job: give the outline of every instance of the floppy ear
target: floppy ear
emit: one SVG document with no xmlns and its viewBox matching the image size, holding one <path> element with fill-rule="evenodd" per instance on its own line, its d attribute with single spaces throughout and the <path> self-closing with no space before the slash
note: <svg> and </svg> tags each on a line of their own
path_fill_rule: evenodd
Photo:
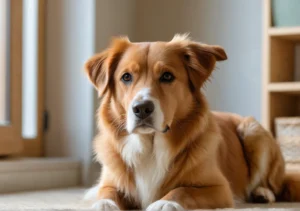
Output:
<svg viewBox="0 0 300 211">
<path fill-rule="evenodd" d="M 215 66 L 216 61 L 222 61 L 227 59 L 227 56 L 223 48 L 219 46 L 209 45 L 193 42 L 189 42 L 186 50 L 184 56 L 185 64 L 188 71 L 189 78 L 191 83 L 191 87 L 192 91 L 199 91 L 201 87 L 211 74 Z"/>
<path fill-rule="evenodd" d="M 112 41 L 111 47 L 101 53 L 98 54 L 89 59 L 85 64 L 84 68 L 87 75 L 90 80 L 94 86 L 98 91 L 100 97 L 103 96 L 108 89 L 110 84 L 112 83 L 112 79 L 114 72 L 117 67 L 118 63 L 120 60 L 123 53 L 128 46 L 129 42 L 128 38 L 117 38 Z"/>
<path fill-rule="evenodd" d="M 108 50 L 94 56 L 88 60 L 85 64 L 84 69 L 85 67 L 85 71 L 89 79 L 94 86 L 98 91 L 100 96 L 102 96 L 105 92 L 107 88 L 109 81 L 109 77 L 108 72 L 106 69 L 105 61 L 107 60 L 108 54 Z"/>
</svg>

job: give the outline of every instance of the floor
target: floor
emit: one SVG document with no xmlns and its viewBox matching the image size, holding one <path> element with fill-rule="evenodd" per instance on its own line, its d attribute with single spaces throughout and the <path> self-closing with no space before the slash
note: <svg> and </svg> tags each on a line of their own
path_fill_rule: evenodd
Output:
<svg viewBox="0 0 300 211">
<path fill-rule="evenodd" d="M 0 194 L 0 210 L 25 210 L 23 209 L 37 210 L 89 210 L 90 204 L 82 201 L 85 189 L 81 188 L 69 188 L 71 189 L 50 190 L 44 191 L 28 192 L 8 194 Z M 275 203 L 277 204 L 265 205 L 249 204 L 243 205 L 239 205 L 238 208 L 239 210 L 250 211 L 254 210 L 257 211 L 261 210 L 266 211 L 288 211 L 288 210 L 292 211 L 300 210 L 300 203 Z"/>
</svg>

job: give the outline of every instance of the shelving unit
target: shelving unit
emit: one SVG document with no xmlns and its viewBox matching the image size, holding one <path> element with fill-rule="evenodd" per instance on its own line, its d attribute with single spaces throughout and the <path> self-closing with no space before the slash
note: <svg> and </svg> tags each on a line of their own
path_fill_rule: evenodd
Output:
<svg viewBox="0 0 300 211">
<path fill-rule="evenodd" d="M 262 124 L 269 130 L 274 131 L 274 121 L 276 117 L 300 116 L 300 81 L 295 81 L 295 49 L 296 45 L 300 44 L 300 27 L 291 27 L 277 28 L 272 26 L 271 4 L 272 0 L 264 0 L 264 21 L 263 26 L 264 30 L 263 41 L 263 63 L 262 72 L 263 76 L 262 97 L 263 106 L 262 115 Z"/>
<path fill-rule="evenodd" d="M 294 94 L 300 94 L 300 82 L 280 82 L 276 83 L 272 83 L 268 84 L 268 88 L 267 86 L 268 92 L 273 93 L 277 93 Z"/>
<path fill-rule="evenodd" d="M 272 27 L 268 29 L 268 35 L 275 38 L 280 38 L 295 41 L 299 41 L 300 39 L 300 27 L 296 27 L 280 28 Z"/>
</svg>

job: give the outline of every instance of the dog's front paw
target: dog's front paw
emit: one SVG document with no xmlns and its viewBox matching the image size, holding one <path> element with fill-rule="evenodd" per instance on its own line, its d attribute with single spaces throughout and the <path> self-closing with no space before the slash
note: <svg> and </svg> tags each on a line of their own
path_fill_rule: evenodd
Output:
<svg viewBox="0 0 300 211">
<path fill-rule="evenodd" d="M 101 200 L 100 200 L 94 203 L 92 207 L 93 210 L 102 211 L 116 211 L 120 210 L 116 203 L 112 200 L 108 199 L 103 199 Z"/>
<path fill-rule="evenodd" d="M 147 207 L 146 211 L 185 211 L 185 210 L 181 205 L 176 202 L 164 200 L 159 200 L 151 204 Z"/>
<path fill-rule="evenodd" d="M 275 200 L 275 196 L 274 194 L 270 189 L 262 187 L 259 187 L 255 189 L 252 194 L 252 199 L 254 203 L 271 203 L 275 202 L 276 198 Z"/>
</svg>

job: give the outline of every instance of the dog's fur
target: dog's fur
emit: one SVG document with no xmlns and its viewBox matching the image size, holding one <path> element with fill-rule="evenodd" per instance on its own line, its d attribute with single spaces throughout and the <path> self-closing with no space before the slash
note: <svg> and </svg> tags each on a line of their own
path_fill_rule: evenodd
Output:
<svg viewBox="0 0 300 211">
<path fill-rule="evenodd" d="M 108 49 L 90 59 L 85 66 L 86 73 L 101 97 L 101 105 L 97 115 L 100 131 L 99 135 L 95 139 L 94 147 L 98 160 L 103 166 L 100 181 L 97 187 L 97 202 L 94 207 L 101 209 L 124 209 L 173 210 L 234 207 L 234 199 L 250 201 L 274 202 L 278 198 L 300 200 L 299 192 L 291 192 L 288 184 L 292 181 L 297 183 L 296 176 L 284 177 L 284 162 L 278 146 L 270 134 L 266 131 L 252 118 L 244 118 L 234 114 L 211 112 L 205 98 L 200 89 L 213 71 L 216 61 L 221 61 L 227 59 L 225 51 L 219 46 L 212 46 L 190 41 L 185 35 L 181 36 L 177 35 L 169 42 L 132 43 L 126 38 L 119 38 L 114 40 Z M 149 99 L 154 103 L 155 109 L 152 115 L 153 120 L 150 128 L 137 128 L 132 109 L 134 101 Z M 170 72 L 176 77 L 172 83 L 161 83 L 160 78 L 164 72 Z M 132 74 L 132 82 L 126 84 L 121 79 L 124 73 Z"/>
</svg>

